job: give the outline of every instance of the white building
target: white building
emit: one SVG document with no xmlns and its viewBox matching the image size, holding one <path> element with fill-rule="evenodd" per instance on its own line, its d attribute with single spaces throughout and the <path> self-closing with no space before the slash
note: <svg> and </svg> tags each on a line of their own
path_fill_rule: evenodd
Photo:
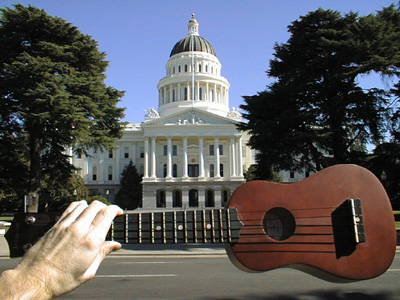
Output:
<svg viewBox="0 0 400 300">
<path fill-rule="evenodd" d="M 147 209 L 181 207 L 220 207 L 224 205 L 234 190 L 244 182 L 243 172 L 254 162 L 253 150 L 246 146 L 249 137 L 246 133 L 238 131 L 236 125 L 241 119 L 241 115 L 236 108 L 229 109 L 229 81 L 221 75 L 221 64 L 212 45 L 199 35 L 199 24 L 193 15 L 188 24 L 188 34 L 173 46 L 166 68 L 166 75 L 158 82 L 158 109 L 149 108 L 143 122 L 139 124 L 130 124 L 125 127 L 123 137 L 116 142 L 117 149 L 109 153 L 91 153 L 92 157 L 73 157 L 73 164 L 81 169 L 81 173 L 90 192 L 101 194 L 111 201 L 119 188 L 120 176 L 124 168 L 132 160 L 138 170 L 143 176 L 143 192 L 142 207 Z"/>
</svg>

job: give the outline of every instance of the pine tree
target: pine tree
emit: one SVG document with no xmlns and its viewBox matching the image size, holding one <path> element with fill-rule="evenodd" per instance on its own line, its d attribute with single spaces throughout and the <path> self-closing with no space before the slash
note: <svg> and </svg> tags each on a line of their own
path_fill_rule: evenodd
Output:
<svg viewBox="0 0 400 300">
<path fill-rule="evenodd" d="M 39 194 L 43 185 L 43 179 L 47 176 L 65 183 L 74 170 L 65 153 L 66 147 L 71 147 L 77 153 L 85 153 L 91 147 L 103 149 L 112 147 L 115 139 L 121 136 L 122 132 L 119 119 L 123 117 L 123 109 L 116 106 L 124 93 L 105 85 L 105 72 L 108 64 L 103 53 L 99 52 L 96 41 L 89 36 L 83 34 L 75 27 L 60 18 L 50 16 L 44 11 L 31 6 L 26 7 L 18 4 L 14 9 L 7 8 L 1 9 L 0 24 L 0 104 L 1 125 L 0 140 L 15 150 L 14 144 L 23 149 L 19 156 L 8 157 L 25 165 L 28 170 L 25 180 L 27 182 L 25 192 L 33 197 L 34 201 L 28 210 L 37 211 Z M 14 139 L 19 142 L 13 144 Z"/>
<path fill-rule="evenodd" d="M 134 166 L 132 161 L 130 161 L 129 165 L 127 165 L 122 173 L 121 180 L 121 188 L 118 192 L 116 196 L 115 201 L 117 205 L 124 209 L 135 209 L 141 206 L 142 200 L 142 187 L 141 183 L 142 179 L 138 173 L 136 167 Z"/>
<path fill-rule="evenodd" d="M 266 90 L 253 96 L 244 97 L 246 103 L 241 107 L 247 112 L 243 115 L 249 121 L 240 125 L 241 130 L 249 130 L 251 134 L 250 145 L 260 151 L 257 158 L 261 173 L 270 169 L 285 170 L 305 169 L 309 171 L 316 171 L 333 164 L 360 161 L 366 153 L 366 144 L 381 144 L 389 133 L 388 127 L 398 128 L 398 115 L 398 104 L 391 105 L 390 91 L 374 88 L 366 90 L 358 85 L 357 77 L 374 71 L 384 76 L 398 76 L 400 63 L 399 49 L 400 45 L 400 11 L 392 6 L 374 15 L 361 17 L 353 12 L 342 16 L 339 12 L 321 9 L 307 14 L 289 26 L 290 38 L 286 43 L 275 46 L 275 58 L 271 60 L 268 75 L 276 79 Z"/>
</svg>

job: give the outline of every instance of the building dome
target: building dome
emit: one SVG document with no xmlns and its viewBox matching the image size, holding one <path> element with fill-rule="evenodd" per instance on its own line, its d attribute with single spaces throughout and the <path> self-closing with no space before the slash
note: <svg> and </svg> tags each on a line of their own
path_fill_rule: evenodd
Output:
<svg viewBox="0 0 400 300">
<path fill-rule="evenodd" d="M 159 93 L 159 100 L 158 113 L 161 118 L 190 108 L 194 108 L 210 112 L 225 117 L 229 115 L 229 82 L 221 74 L 221 70 L 222 66 L 218 58 L 215 54 L 215 50 L 207 40 L 199 36 L 199 24 L 193 14 L 188 24 L 188 35 L 175 44 L 165 67 L 166 71 L 166 76 L 161 79 L 157 86 Z"/>
<path fill-rule="evenodd" d="M 192 14 L 192 17 L 188 24 L 188 35 L 175 44 L 170 54 L 170 58 L 171 57 L 176 54 L 184 52 L 192 51 L 196 51 L 209 53 L 215 56 L 217 55 L 212 45 L 204 38 L 199 36 L 198 29 L 199 25 L 197 21 L 194 17 L 194 14 Z"/>
</svg>

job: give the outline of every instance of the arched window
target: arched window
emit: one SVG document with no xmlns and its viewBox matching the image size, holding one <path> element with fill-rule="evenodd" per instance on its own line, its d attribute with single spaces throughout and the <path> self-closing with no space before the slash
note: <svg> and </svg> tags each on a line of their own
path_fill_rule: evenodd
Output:
<svg viewBox="0 0 400 300">
<path fill-rule="evenodd" d="M 189 207 L 198 207 L 198 190 L 194 189 L 190 189 L 192 190 L 189 190 Z"/>
<path fill-rule="evenodd" d="M 156 206 L 160 208 L 162 208 L 166 207 L 166 202 L 165 191 L 163 190 L 158 190 L 157 193 Z"/>
<path fill-rule="evenodd" d="M 212 190 L 207 190 L 206 193 L 205 206 L 208 207 L 213 207 L 215 206 L 214 195 L 214 191 Z"/>
<path fill-rule="evenodd" d="M 113 180 L 113 170 L 112 166 L 109 166 L 108 169 L 108 180 Z"/>
<path fill-rule="evenodd" d="M 173 193 L 173 207 L 182 207 L 182 194 L 180 190 L 174 190 Z"/>
<path fill-rule="evenodd" d="M 222 205 L 224 208 L 229 199 L 229 190 L 225 189 L 222 192 Z"/>
<path fill-rule="evenodd" d="M 95 166 L 93 166 L 92 171 L 92 180 L 95 180 L 93 181 L 97 180 L 97 167 Z"/>
<path fill-rule="evenodd" d="M 200 63 L 198 66 L 198 71 L 201 72 L 202 72 L 202 66 Z"/>
<path fill-rule="evenodd" d="M 167 176 L 167 164 L 164 164 L 163 167 L 163 177 L 166 178 Z"/>
</svg>

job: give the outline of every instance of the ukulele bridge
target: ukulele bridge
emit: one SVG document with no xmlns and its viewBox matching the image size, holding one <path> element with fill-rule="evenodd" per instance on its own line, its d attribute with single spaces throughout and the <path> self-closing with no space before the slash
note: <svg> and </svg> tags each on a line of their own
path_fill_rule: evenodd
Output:
<svg viewBox="0 0 400 300">
<path fill-rule="evenodd" d="M 355 251 L 358 244 L 365 242 L 365 235 L 364 228 L 361 205 L 361 199 L 346 199 L 332 214 L 332 223 L 336 254 L 338 259 L 343 256 L 349 256 Z"/>
</svg>

